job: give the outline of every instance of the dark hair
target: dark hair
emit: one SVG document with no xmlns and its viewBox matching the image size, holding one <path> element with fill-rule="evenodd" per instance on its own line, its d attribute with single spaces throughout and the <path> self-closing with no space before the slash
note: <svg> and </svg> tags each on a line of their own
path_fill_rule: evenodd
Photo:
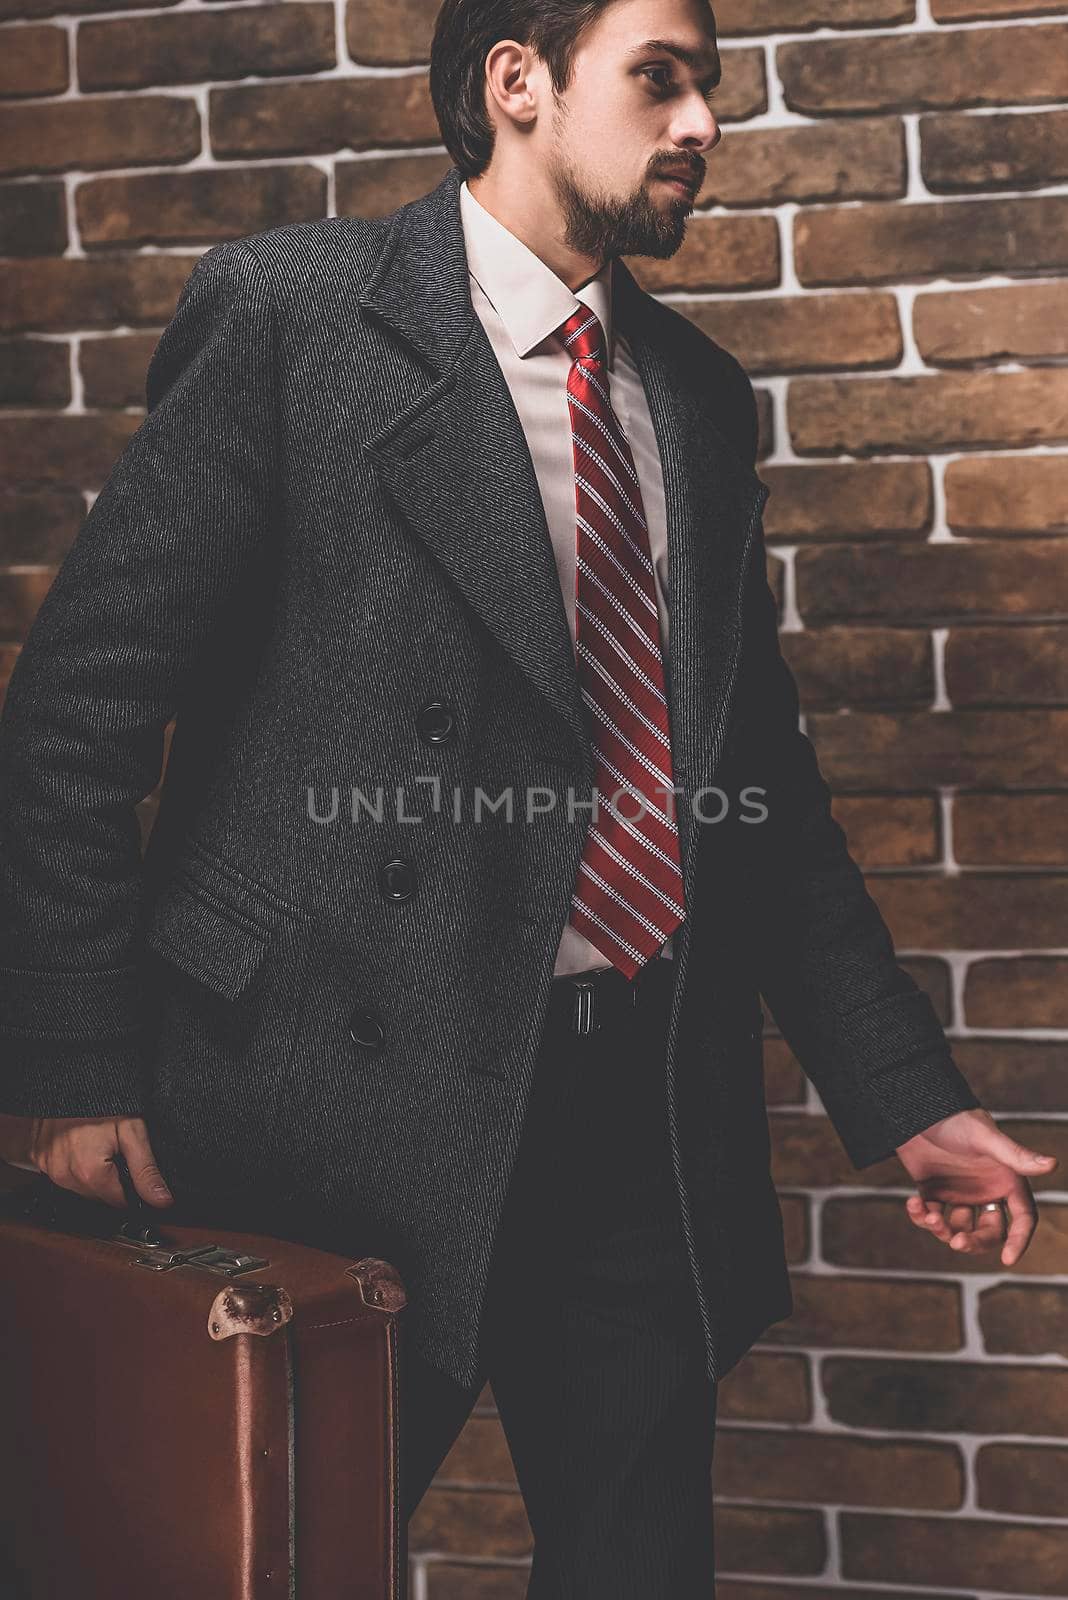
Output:
<svg viewBox="0 0 1068 1600">
<path fill-rule="evenodd" d="M 485 61 L 491 47 L 507 38 L 530 47 L 547 65 L 555 92 L 562 95 L 570 82 L 574 53 L 580 34 L 615 0 L 444 0 L 437 17 L 430 55 L 429 87 L 443 142 L 464 179 L 477 176 L 489 165 L 493 152 L 494 130 L 486 111 Z"/>
</svg>

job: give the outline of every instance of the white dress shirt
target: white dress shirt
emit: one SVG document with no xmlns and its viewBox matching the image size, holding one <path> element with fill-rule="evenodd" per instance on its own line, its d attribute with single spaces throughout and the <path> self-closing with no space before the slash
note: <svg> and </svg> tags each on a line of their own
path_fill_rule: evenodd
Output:
<svg viewBox="0 0 1068 1600">
<path fill-rule="evenodd" d="M 458 190 L 473 305 L 491 343 L 523 427 L 540 490 L 574 650 L 577 517 L 573 453 L 567 383 L 572 362 L 555 331 L 582 304 L 598 315 L 609 351 L 609 384 L 612 406 L 626 436 L 637 471 L 649 535 L 663 652 L 667 656 L 669 619 L 667 598 L 670 594 L 665 499 L 659 451 L 640 376 L 622 331 L 612 325 L 612 260 L 574 292 L 547 265 L 478 201 L 464 181 Z M 555 961 L 554 976 L 612 964 L 570 921 L 565 926 Z M 671 937 L 660 954 L 672 956 Z"/>
</svg>

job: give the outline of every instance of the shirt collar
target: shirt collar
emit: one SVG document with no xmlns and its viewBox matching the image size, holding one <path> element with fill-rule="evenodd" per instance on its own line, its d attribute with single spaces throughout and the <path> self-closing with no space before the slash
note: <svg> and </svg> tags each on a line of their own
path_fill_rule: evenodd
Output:
<svg viewBox="0 0 1068 1600">
<path fill-rule="evenodd" d="M 537 255 L 483 206 L 471 192 L 464 180 L 459 187 L 460 210 L 469 271 L 496 310 L 519 356 L 523 357 L 552 334 L 582 304 L 597 315 L 604 332 L 611 369 L 613 352 L 612 327 L 612 261 L 609 257 L 598 274 L 573 292 Z"/>
</svg>

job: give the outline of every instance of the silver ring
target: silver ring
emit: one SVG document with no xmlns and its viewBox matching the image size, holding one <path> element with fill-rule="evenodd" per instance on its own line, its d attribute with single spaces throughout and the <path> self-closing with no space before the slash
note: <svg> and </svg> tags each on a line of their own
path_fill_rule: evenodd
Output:
<svg viewBox="0 0 1068 1600">
<path fill-rule="evenodd" d="M 1001 1202 L 989 1202 L 991 1203 L 986 1203 L 981 1206 L 982 1211 L 1001 1211 Z"/>
</svg>

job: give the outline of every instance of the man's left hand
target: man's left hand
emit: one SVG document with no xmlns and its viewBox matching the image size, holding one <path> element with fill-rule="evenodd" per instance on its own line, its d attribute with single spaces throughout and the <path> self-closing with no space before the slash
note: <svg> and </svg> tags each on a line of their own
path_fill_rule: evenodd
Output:
<svg viewBox="0 0 1068 1600">
<path fill-rule="evenodd" d="M 896 1148 L 897 1155 L 917 1184 L 918 1194 L 905 1201 L 911 1222 L 961 1253 L 980 1253 L 1003 1243 L 1000 1260 L 1004 1266 L 1014 1265 L 1026 1250 L 1037 1225 L 1037 1209 L 1027 1175 L 1043 1175 L 1057 1167 L 1057 1158 L 1028 1149 L 1001 1132 L 986 1109 L 964 1110 L 939 1121 Z M 1000 1202 L 997 1211 L 981 1209 L 990 1202 Z M 1004 1231 L 1005 1208 L 1009 1219 L 1008 1232 Z"/>
</svg>

